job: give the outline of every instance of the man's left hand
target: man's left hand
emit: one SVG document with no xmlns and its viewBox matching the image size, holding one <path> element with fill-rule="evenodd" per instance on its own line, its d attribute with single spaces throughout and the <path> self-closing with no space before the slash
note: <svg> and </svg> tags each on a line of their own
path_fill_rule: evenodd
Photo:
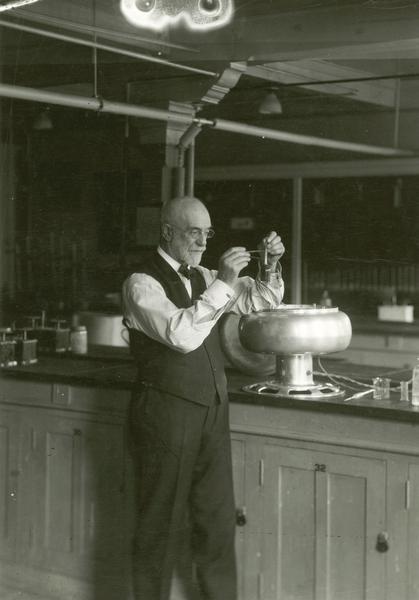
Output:
<svg viewBox="0 0 419 600">
<path fill-rule="evenodd" d="M 265 251 L 265 247 L 266 247 L 268 254 L 267 258 L 270 265 L 275 266 L 278 261 L 284 255 L 285 249 L 280 236 L 274 231 L 265 236 L 259 246 L 261 262 L 264 263 Z"/>
</svg>

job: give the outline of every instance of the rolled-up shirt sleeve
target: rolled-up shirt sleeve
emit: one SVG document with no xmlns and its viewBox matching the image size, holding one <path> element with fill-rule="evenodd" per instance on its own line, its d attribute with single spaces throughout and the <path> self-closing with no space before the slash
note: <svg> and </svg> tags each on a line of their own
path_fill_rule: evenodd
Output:
<svg viewBox="0 0 419 600">
<path fill-rule="evenodd" d="M 180 352 L 186 353 L 194 350 L 202 344 L 234 295 L 234 291 L 220 280 L 212 281 L 210 286 L 192 306 L 187 308 L 179 308 L 168 299 L 161 284 L 149 275 L 143 274 L 134 274 L 125 283 L 123 287 L 123 303 L 124 315 L 129 326 L 142 332 L 153 339 L 163 343 Z"/>
<path fill-rule="evenodd" d="M 142 332 L 151 338 L 165 344 L 173 349 L 183 353 L 191 352 L 200 346 L 209 334 L 223 313 L 231 311 L 240 314 L 246 314 L 255 310 L 274 308 L 280 304 L 283 293 L 283 281 L 275 287 L 247 277 L 240 278 L 233 289 L 217 278 L 217 272 L 199 267 L 207 285 L 207 289 L 191 307 L 181 309 L 168 299 L 162 286 L 157 280 L 147 274 L 137 273 L 130 276 L 123 285 L 122 294 L 124 316 L 128 326 Z"/>
</svg>

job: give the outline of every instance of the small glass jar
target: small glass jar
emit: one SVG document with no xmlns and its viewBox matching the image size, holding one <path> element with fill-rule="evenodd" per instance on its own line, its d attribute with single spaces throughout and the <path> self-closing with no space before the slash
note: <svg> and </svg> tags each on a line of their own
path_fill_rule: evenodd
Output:
<svg viewBox="0 0 419 600">
<path fill-rule="evenodd" d="M 87 330 L 85 326 L 77 326 L 72 328 L 70 335 L 71 349 L 72 353 L 77 354 L 87 354 L 88 349 L 88 345 Z"/>
<path fill-rule="evenodd" d="M 383 377 L 377 377 L 373 379 L 374 390 L 373 388 L 373 399 L 380 400 L 386 400 L 390 398 L 390 379 Z"/>
<path fill-rule="evenodd" d="M 400 384 L 400 401 L 403 402 L 409 402 L 409 382 L 407 381 L 401 381 Z"/>
</svg>

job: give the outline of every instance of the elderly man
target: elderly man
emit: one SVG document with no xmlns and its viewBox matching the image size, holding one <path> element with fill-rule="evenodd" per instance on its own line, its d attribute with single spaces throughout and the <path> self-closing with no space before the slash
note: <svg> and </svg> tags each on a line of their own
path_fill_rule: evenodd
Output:
<svg viewBox="0 0 419 600">
<path fill-rule="evenodd" d="M 209 213 L 201 201 L 191 196 L 169 200 L 161 209 L 161 243 L 152 259 L 123 283 L 123 305 L 124 319 L 130 334 L 130 345 L 138 366 L 138 387 L 132 404 L 130 432 L 138 478 L 138 516 L 133 555 L 134 591 L 137 600 L 165 600 L 169 598 L 171 581 L 181 542 L 187 536 L 196 570 L 196 577 L 202 600 L 234 600 L 236 596 L 236 571 L 234 546 L 235 522 L 226 378 L 217 324 L 222 314 L 229 311 L 244 314 L 257 310 L 278 307 L 283 297 L 283 283 L 276 264 L 285 251 L 281 239 L 275 232 L 269 233 L 260 244 L 261 256 L 267 257 L 268 271 L 267 281 L 238 276 L 250 261 L 250 253 L 243 247 L 232 247 L 220 257 L 218 271 L 205 269 L 200 264 L 207 242 L 214 234 Z"/>
</svg>

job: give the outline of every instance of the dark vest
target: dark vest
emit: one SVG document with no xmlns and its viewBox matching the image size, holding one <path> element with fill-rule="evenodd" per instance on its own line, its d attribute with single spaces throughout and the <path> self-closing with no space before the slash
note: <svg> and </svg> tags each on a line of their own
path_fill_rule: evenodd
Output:
<svg viewBox="0 0 419 600">
<path fill-rule="evenodd" d="M 208 406 L 217 402 L 217 396 L 220 402 L 227 401 L 227 389 L 224 368 L 224 358 L 220 344 L 217 324 L 202 344 L 196 350 L 186 353 L 179 352 L 157 341 L 134 329 L 129 329 L 131 351 L 137 363 L 140 382 L 193 402 Z M 150 275 L 162 285 L 168 298 L 179 308 L 187 308 L 193 304 L 184 285 L 176 272 L 157 252 L 146 265 L 141 266 L 140 272 Z M 198 273 L 199 294 L 206 290 L 206 284 L 202 275 Z"/>
</svg>

